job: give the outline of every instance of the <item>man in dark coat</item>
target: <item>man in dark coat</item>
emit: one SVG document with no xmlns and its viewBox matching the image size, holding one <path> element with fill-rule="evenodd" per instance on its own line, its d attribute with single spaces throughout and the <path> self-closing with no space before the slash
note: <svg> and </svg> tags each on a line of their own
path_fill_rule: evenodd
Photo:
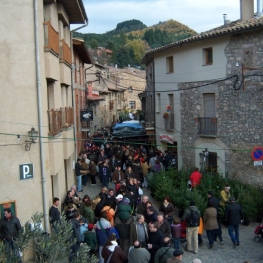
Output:
<svg viewBox="0 0 263 263">
<path fill-rule="evenodd" d="M 102 187 L 106 187 L 108 188 L 109 179 L 111 178 L 111 173 L 109 168 L 107 164 L 107 162 L 104 162 L 102 166 L 99 169 L 99 176 L 101 180 L 102 186 Z"/>
<path fill-rule="evenodd" d="M 137 209 L 137 213 L 140 214 L 144 215 L 145 218 L 147 215 L 147 210 L 146 203 L 147 203 L 149 199 L 147 195 L 143 195 L 142 198 L 141 202 L 138 204 Z"/>
<path fill-rule="evenodd" d="M 80 215 L 78 211 L 75 211 L 74 214 L 73 218 L 71 219 L 72 227 L 72 237 L 71 235 L 72 240 L 76 240 L 76 243 L 71 246 L 71 250 L 69 258 L 69 261 L 72 262 L 75 257 L 77 253 L 80 248 L 80 246 L 82 242 L 81 240 L 79 220 L 80 220 Z"/>
<path fill-rule="evenodd" d="M 58 209 L 59 203 L 59 198 L 55 197 L 53 200 L 53 204 L 50 209 L 49 211 L 50 223 L 51 224 L 55 223 L 56 222 L 60 221 L 60 213 Z"/>
<path fill-rule="evenodd" d="M 19 253 L 19 249 L 14 241 L 17 237 L 19 233 L 22 229 L 19 219 L 17 217 L 13 216 L 10 208 L 5 208 L 4 211 L 4 216 L 5 217 L 0 220 L 0 237 L 4 242 L 6 249 L 11 252 L 11 250 L 13 251 L 15 255 L 19 258 L 20 257 Z"/>
<path fill-rule="evenodd" d="M 240 242 L 239 237 L 239 225 L 241 221 L 241 219 L 244 219 L 244 217 L 242 209 L 240 205 L 236 203 L 235 204 L 235 199 L 232 195 L 228 200 L 228 204 L 225 211 L 224 217 L 228 225 L 228 232 L 231 239 L 233 243 L 233 247 L 239 246 Z"/>
<path fill-rule="evenodd" d="M 160 248 L 163 246 L 163 242 L 164 238 L 162 233 L 158 230 L 157 226 L 157 222 L 155 222 L 149 224 L 149 237 L 147 246 L 148 250 L 149 251 L 151 255 L 151 259 L 150 259 L 149 263 L 154 263 L 154 259 L 155 255 L 159 248 Z"/>
</svg>

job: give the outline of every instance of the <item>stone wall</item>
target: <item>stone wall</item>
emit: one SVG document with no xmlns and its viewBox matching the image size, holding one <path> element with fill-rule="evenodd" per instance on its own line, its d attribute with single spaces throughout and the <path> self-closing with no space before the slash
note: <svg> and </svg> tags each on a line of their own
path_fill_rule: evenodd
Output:
<svg viewBox="0 0 263 263">
<path fill-rule="evenodd" d="M 217 125 L 217 138 L 205 138 L 209 142 L 217 144 L 219 140 L 228 147 L 225 150 L 225 166 L 227 174 L 231 176 L 236 176 L 245 181 L 251 183 L 263 183 L 263 166 L 254 167 L 254 162 L 251 157 L 251 152 L 254 146 L 263 146 L 263 76 L 251 76 L 245 78 L 243 84 L 241 83 L 242 75 L 242 62 L 244 76 L 251 75 L 263 75 L 263 30 L 243 34 L 233 35 L 225 50 L 225 55 L 228 61 L 226 67 L 226 71 L 228 79 L 215 84 L 196 88 L 195 87 L 210 84 L 207 82 L 183 83 L 179 84 L 180 93 L 182 126 L 182 147 L 181 152 L 184 166 L 195 165 L 194 154 L 195 143 L 200 137 L 198 134 L 198 123 L 196 118 L 203 117 L 203 93 L 215 93 Z M 236 77 L 230 78 L 236 74 L 240 77 L 235 87 Z M 216 81 L 211 79 L 210 83 Z M 184 88 L 192 88 L 187 90 Z"/>
</svg>

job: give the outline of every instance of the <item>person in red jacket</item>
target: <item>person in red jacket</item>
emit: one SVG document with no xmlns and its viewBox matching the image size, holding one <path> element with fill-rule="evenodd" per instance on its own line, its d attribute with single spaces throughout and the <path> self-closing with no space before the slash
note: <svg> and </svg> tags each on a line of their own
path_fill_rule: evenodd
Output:
<svg viewBox="0 0 263 263">
<path fill-rule="evenodd" d="M 201 179 L 202 177 L 201 173 L 200 173 L 198 168 L 195 168 L 193 172 L 191 173 L 190 178 L 192 188 L 193 188 L 200 184 L 201 183 Z"/>
</svg>

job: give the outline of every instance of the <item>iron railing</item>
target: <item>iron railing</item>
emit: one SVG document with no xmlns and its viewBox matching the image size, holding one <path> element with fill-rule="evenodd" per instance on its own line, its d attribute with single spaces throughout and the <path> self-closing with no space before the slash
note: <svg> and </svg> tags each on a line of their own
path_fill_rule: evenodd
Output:
<svg viewBox="0 0 263 263">
<path fill-rule="evenodd" d="M 199 135 L 212 136 L 216 136 L 217 134 L 217 118 L 215 117 L 199 117 L 198 120 L 198 133 Z"/>
</svg>

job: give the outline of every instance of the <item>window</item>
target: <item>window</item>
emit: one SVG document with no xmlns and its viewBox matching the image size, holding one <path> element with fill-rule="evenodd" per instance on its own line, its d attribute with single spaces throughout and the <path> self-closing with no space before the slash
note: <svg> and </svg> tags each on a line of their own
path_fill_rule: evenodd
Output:
<svg viewBox="0 0 263 263">
<path fill-rule="evenodd" d="M 161 98 L 160 93 L 157 93 L 156 96 L 156 112 L 160 112 L 161 105 L 160 100 L 161 102 Z"/>
<path fill-rule="evenodd" d="M 135 109 L 136 107 L 136 102 L 134 101 L 129 101 L 129 108 L 131 109 Z"/>
<path fill-rule="evenodd" d="M 211 136 L 216 136 L 217 132 L 217 120 L 215 112 L 215 94 L 213 93 L 205 93 L 207 94 L 203 94 L 204 104 L 204 117 L 200 117 L 198 118 L 199 126 L 199 131 L 198 131 L 200 135 Z"/>
<path fill-rule="evenodd" d="M 170 110 L 169 113 L 169 118 L 167 119 L 165 119 L 165 129 L 168 130 L 174 130 L 175 128 L 175 124 L 174 107 L 174 98 L 173 94 L 168 94 Z"/>
<path fill-rule="evenodd" d="M 166 73 L 173 73 L 174 72 L 173 57 L 174 56 L 169 56 L 171 57 L 167 57 L 166 60 Z"/>
<path fill-rule="evenodd" d="M 213 63 L 213 56 L 212 47 L 207 48 L 203 49 L 203 65 L 212 65 Z"/>
</svg>

